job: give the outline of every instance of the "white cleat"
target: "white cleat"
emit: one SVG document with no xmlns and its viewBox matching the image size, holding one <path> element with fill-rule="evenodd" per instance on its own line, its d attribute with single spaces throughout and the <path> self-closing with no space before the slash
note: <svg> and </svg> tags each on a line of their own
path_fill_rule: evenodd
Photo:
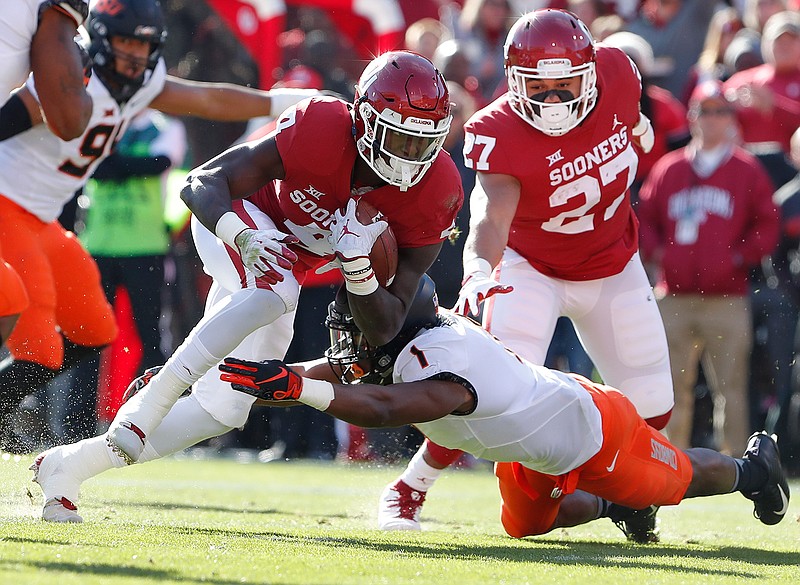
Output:
<svg viewBox="0 0 800 585">
<path fill-rule="evenodd" d="M 380 529 L 388 531 L 409 530 L 421 530 L 419 519 L 426 492 L 413 489 L 400 479 L 386 487 L 380 496 L 378 515 L 378 524 Z"/>
<path fill-rule="evenodd" d="M 32 481 L 40 485 L 43 492 L 45 502 L 42 512 L 42 519 L 49 522 L 72 523 L 79 523 L 83 521 L 82 517 L 77 513 L 77 498 L 80 482 L 74 478 L 64 469 L 61 449 L 57 447 L 39 454 L 29 469 L 33 471 Z"/>
<path fill-rule="evenodd" d="M 127 465 L 131 465 L 137 462 L 143 451 L 145 444 L 145 433 L 136 425 L 128 421 L 123 421 L 107 432 L 106 440 L 108 445 L 114 453 L 120 457 Z"/>
<path fill-rule="evenodd" d="M 44 521 L 62 523 L 82 523 L 83 519 L 77 512 L 77 507 L 72 501 L 65 497 L 53 498 L 47 501 L 43 507 L 42 518 Z"/>
</svg>

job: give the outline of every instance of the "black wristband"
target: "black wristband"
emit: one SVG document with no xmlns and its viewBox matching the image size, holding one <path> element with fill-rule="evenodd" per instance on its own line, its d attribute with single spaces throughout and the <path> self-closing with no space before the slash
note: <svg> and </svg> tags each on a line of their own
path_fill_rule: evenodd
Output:
<svg viewBox="0 0 800 585">
<path fill-rule="evenodd" d="M 29 129 L 32 127 L 32 121 L 27 108 L 21 98 L 14 93 L 0 109 L 0 141 L 5 140 Z"/>
</svg>

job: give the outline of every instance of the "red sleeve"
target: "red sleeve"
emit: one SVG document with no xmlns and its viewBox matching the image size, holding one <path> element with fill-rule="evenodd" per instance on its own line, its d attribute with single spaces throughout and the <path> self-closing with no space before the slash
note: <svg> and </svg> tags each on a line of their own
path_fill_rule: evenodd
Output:
<svg viewBox="0 0 800 585">
<path fill-rule="evenodd" d="M 304 100 L 281 116 L 276 125 L 279 130 L 276 136 L 276 141 L 287 177 L 293 174 L 301 175 L 310 172 L 314 175 L 334 174 L 341 168 L 346 146 L 346 141 L 350 140 L 350 116 L 335 115 L 347 106 L 340 100 L 314 97 Z"/>
</svg>

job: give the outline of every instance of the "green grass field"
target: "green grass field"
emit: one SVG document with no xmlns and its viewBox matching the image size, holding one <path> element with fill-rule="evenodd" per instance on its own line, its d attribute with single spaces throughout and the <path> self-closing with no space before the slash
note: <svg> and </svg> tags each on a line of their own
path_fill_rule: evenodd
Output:
<svg viewBox="0 0 800 585">
<path fill-rule="evenodd" d="M 498 519 L 498 497 L 493 476 L 486 468 L 447 472 L 431 492 L 423 514 L 423 533 L 383 533 L 376 529 L 376 500 L 384 484 L 398 473 L 398 467 L 308 463 L 239 464 L 229 460 L 171 459 L 109 472 L 84 484 L 80 509 L 85 521 L 82 525 L 53 525 L 39 521 L 40 494 L 27 469 L 32 457 L 0 459 L 0 585 L 185 584 L 202 583 L 225 585 L 244 583 L 295 584 L 513 584 L 532 583 L 647 584 L 800 583 L 800 528 L 796 501 L 785 521 L 775 527 L 765 527 L 752 517 L 752 505 L 737 494 L 688 501 L 678 507 L 661 510 L 662 543 L 649 546 L 629 545 L 608 519 L 539 538 L 518 540 L 505 537 Z M 799 494 L 800 485 L 794 480 L 792 489 Z M 34 502 L 25 494 L 30 485 Z"/>
</svg>

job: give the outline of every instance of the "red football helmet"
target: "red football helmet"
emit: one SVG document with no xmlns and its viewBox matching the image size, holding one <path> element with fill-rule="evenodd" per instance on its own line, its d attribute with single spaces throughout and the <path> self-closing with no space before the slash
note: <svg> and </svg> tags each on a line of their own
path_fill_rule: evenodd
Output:
<svg viewBox="0 0 800 585">
<path fill-rule="evenodd" d="M 569 11 L 545 9 L 534 11 L 520 18 L 509 31 L 505 46 L 505 65 L 509 88 L 509 102 L 513 110 L 526 121 L 539 130 L 551 136 L 560 136 L 574 128 L 590 113 L 595 104 L 597 95 L 595 64 L 595 50 L 592 37 L 585 24 Z M 581 79 L 581 90 L 574 99 L 557 103 L 545 103 L 530 99 L 527 88 L 527 82 L 533 80 L 570 78 L 578 75 Z"/>
<path fill-rule="evenodd" d="M 449 129 L 451 121 L 449 92 L 442 76 L 429 60 L 418 54 L 406 51 L 384 53 L 370 62 L 362 74 L 355 88 L 354 119 L 357 148 L 361 156 L 382 179 L 404 190 L 420 181 L 439 153 Z"/>
</svg>

